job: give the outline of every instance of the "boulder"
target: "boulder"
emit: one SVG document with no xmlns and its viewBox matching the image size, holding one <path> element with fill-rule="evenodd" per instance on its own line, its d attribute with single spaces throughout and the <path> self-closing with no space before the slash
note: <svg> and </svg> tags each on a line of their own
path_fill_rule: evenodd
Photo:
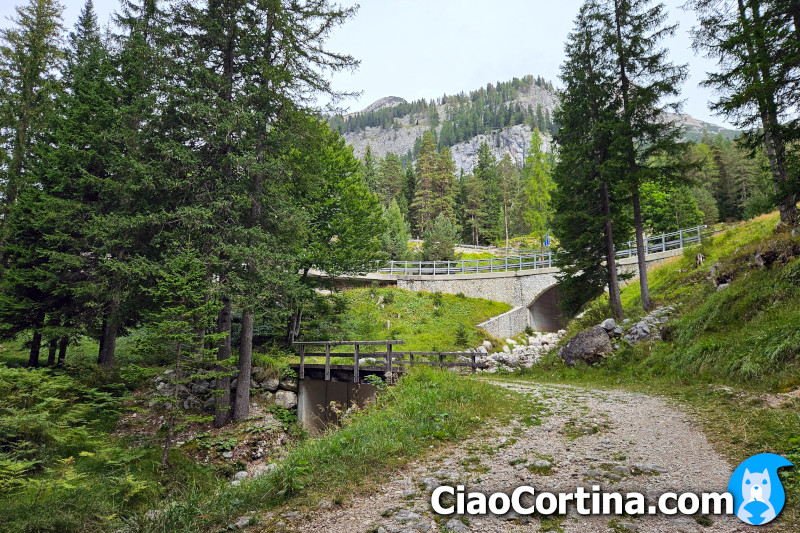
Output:
<svg viewBox="0 0 800 533">
<path fill-rule="evenodd" d="M 608 332 L 610 332 L 614 330 L 617 326 L 616 321 L 612 318 L 608 318 L 601 323 L 600 326 Z"/>
<path fill-rule="evenodd" d="M 280 381 L 279 385 L 281 389 L 289 391 L 298 392 L 298 382 L 296 378 L 285 378 Z"/>
<path fill-rule="evenodd" d="M 184 410 L 190 411 L 199 410 L 203 407 L 203 403 L 195 396 L 188 396 L 183 402 L 183 406 Z"/>
<path fill-rule="evenodd" d="M 605 355 L 611 353 L 612 347 L 609 336 L 605 329 L 599 326 L 596 326 L 588 330 L 583 331 L 577 334 L 571 339 L 567 343 L 559 352 L 559 356 L 564 360 L 567 365 L 572 366 L 578 361 L 583 361 L 589 364 L 595 364 L 602 360 Z"/>
<path fill-rule="evenodd" d="M 273 392 L 277 391 L 279 387 L 279 380 L 271 377 L 266 379 L 261 383 L 262 387 L 268 391 Z"/>
<path fill-rule="evenodd" d="M 260 383 L 254 379 L 251 379 L 250 384 L 250 388 L 253 389 L 259 389 L 262 387 L 261 383 Z"/>
<path fill-rule="evenodd" d="M 297 395 L 295 392 L 284 390 L 279 390 L 275 395 L 275 403 L 287 409 L 292 409 L 297 407 Z"/>
<path fill-rule="evenodd" d="M 198 396 L 203 396 L 211 392 L 211 388 L 208 381 L 203 380 L 195 382 L 191 385 L 191 393 Z"/>
</svg>

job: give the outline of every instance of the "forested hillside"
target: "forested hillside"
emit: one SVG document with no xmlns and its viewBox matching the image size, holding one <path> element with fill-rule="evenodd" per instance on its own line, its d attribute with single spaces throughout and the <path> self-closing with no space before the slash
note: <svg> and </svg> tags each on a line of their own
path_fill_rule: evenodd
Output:
<svg viewBox="0 0 800 533">
<path fill-rule="evenodd" d="M 405 164 L 414 160 L 419 152 L 424 131 L 431 130 L 439 148 L 450 147 L 457 170 L 470 172 L 477 163 L 477 152 L 481 142 L 487 142 L 498 160 L 507 151 L 517 165 L 522 165 L 531 131 L 537 127 L 548 139 L 559 129 L 552 116 L 560 100 L 553 83 L 539 76 L 528 75 L 505 82 L 489 83 L 484 87 L 472 91 L 410 102 L 395 96 L 380 99 L 359 112 L 333 116 L 330 120 L 332 128 L 339 131 L 354 148 L 357 155 L 362 158 L 368 145 L 373 154 L 382 157 L 389 153 L 397 154 Z M 698 120 L 688 115 L 669 113 L 669 117 L 685 127 L 684 137 L 689 140 L 699 141 L 705 136 L 713 137 L 719 134 L 730 139 L 738 135 L 736 131 Z"/>
</svg>

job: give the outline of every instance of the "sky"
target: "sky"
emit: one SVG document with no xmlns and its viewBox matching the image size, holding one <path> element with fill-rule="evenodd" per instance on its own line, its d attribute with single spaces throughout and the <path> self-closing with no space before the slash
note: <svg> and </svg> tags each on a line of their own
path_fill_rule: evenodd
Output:
<svg viewBox="0 0 800 533">
<path fill-rule="evenodd" d="M 348 111 L 357 111 L 383 96 L 398 96 L 410 101 L 473 90 L 491 83 L 531 74 L 541 76 L 557 85 L 559 68 L 564 59 L 564 43 L 582 0 L 401 0 L 361 0 L 357 14 L 342 26 L 334 30 L 329 40 L 328 50 L 350 54 L 362 62 L 355 72 L 340 72 L 333 76 L 334 87 L 341 90 L 360 92 L 360 96 L 341 103 Z M 699 86 L 707 71 L 714 71 L 714 62 L 693 54 L 689 31 L 696 22 L 694 14 L 680 9 L 685 0 L 665 0 L 671 21 L 680 23 L 676 36 L 665 43 L 673 62 L 689 64 L 689 77 L 683 86 L 684 111 L 699 119 L 726 126 L 722 118 L 711 114 L 707 103 L 716 97 L 711 90 Z M 64 22 L 71 30 L 85 0 L 61 0 L 66 8 Z M 94 0 L 99 19 L 104 24 L 118 7 L 118 0 Z M 0 7 L 0 27 L 7 27 L 17 1 L 5 0 Z M 343 5 L 355 5 L 356 1 L 342 0 Z"/>
</svg>

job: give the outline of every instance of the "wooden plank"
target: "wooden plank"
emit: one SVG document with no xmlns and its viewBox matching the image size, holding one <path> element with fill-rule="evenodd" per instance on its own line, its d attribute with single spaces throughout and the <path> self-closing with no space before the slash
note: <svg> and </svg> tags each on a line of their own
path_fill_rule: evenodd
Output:
<svg viewBox="0 0 800 533">
<path fill-rule="evenodd" d="M 299 379 L 302 380 L 305 378 L 305 346 L 301 345 L 300 348 L 300 362 L 299 375 Z"/>
<path fill-rule="evenodd" d="M 440 354 L 447 356 L 466 356 L 470 353 L 468 352 L 432 352 L 414 351 L 416 352 L 403 352 L 404 354 L 415 355 L 420 355 L 437 356 Z"/>
<path fill-rule="evenodd" d="M 326 349 L 325 356 L 326 354 L 325 373 L 325 381 L 330 381 L 330 372 L 331 368 L 330 361 L 331 357 L 330 346 L 329 344 L 327 347 L 326 345 Z"/>
<path fill-rule="evenodd" d="M 353 369 L 354 377 L 354 383 L 359 383 L 359 346 L 357 343 L 354 348 L 354 365 Z"/>
<path fill-rule="evenodd" d="M 311 341 L 295 342 L 294 345 L 319 346 L 334 346 L 353 345 L 357 344 L 362 345 L 389 345 L 404 344 L 404 340 L 393 340 L 371 341 L 364 341 L 358 340 L 356 341 Z"/>
</svg>

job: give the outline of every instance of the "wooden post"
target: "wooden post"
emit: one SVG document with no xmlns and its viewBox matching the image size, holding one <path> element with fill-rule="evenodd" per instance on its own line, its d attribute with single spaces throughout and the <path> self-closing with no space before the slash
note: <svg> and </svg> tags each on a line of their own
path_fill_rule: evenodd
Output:
<svg viewBox="0 0 800 533">
<path fill-rule="evenodd" d="M 330 344 L 326 344 L 326 348 L 325 355 L 326 353 L 325 374 L 325 381 L 330 381 L 330 366 L 331 348 Z"/>
<path fill-rule="evenodd" d="M 392 344 L 387 342 L 386 369 L 386 378 L 388 383 L 391 384 L 392 380 Z"/>
<path fill-rule="evenodd" d="M 300 359 L 299 378 L 300 380 L 304 380 L 304 369 L 305 349 L 305 345 L 300 344 Z"/>
<path fill-rule="evenodd" d="M 439 356 L 439 368 L 442 368 L 443 366 L 443 360 L 444 356 L 440 351 L 438 358 Z"/>
<path fill-rule="evenodd" d="M 476 355 L 473 351 L 471 354 L 471 372 L 473 375 L 476 371 Z"/>
<path fill-rule="evenodd" d="M 354 377 L 354 383 L 359 383 L 360 378 L 359 377 L 359 368 L 360 364 L 359 359 L 359 345 L 356 343 L 354 346 L 354 371 L 353 369 Z"/>
</svg>

